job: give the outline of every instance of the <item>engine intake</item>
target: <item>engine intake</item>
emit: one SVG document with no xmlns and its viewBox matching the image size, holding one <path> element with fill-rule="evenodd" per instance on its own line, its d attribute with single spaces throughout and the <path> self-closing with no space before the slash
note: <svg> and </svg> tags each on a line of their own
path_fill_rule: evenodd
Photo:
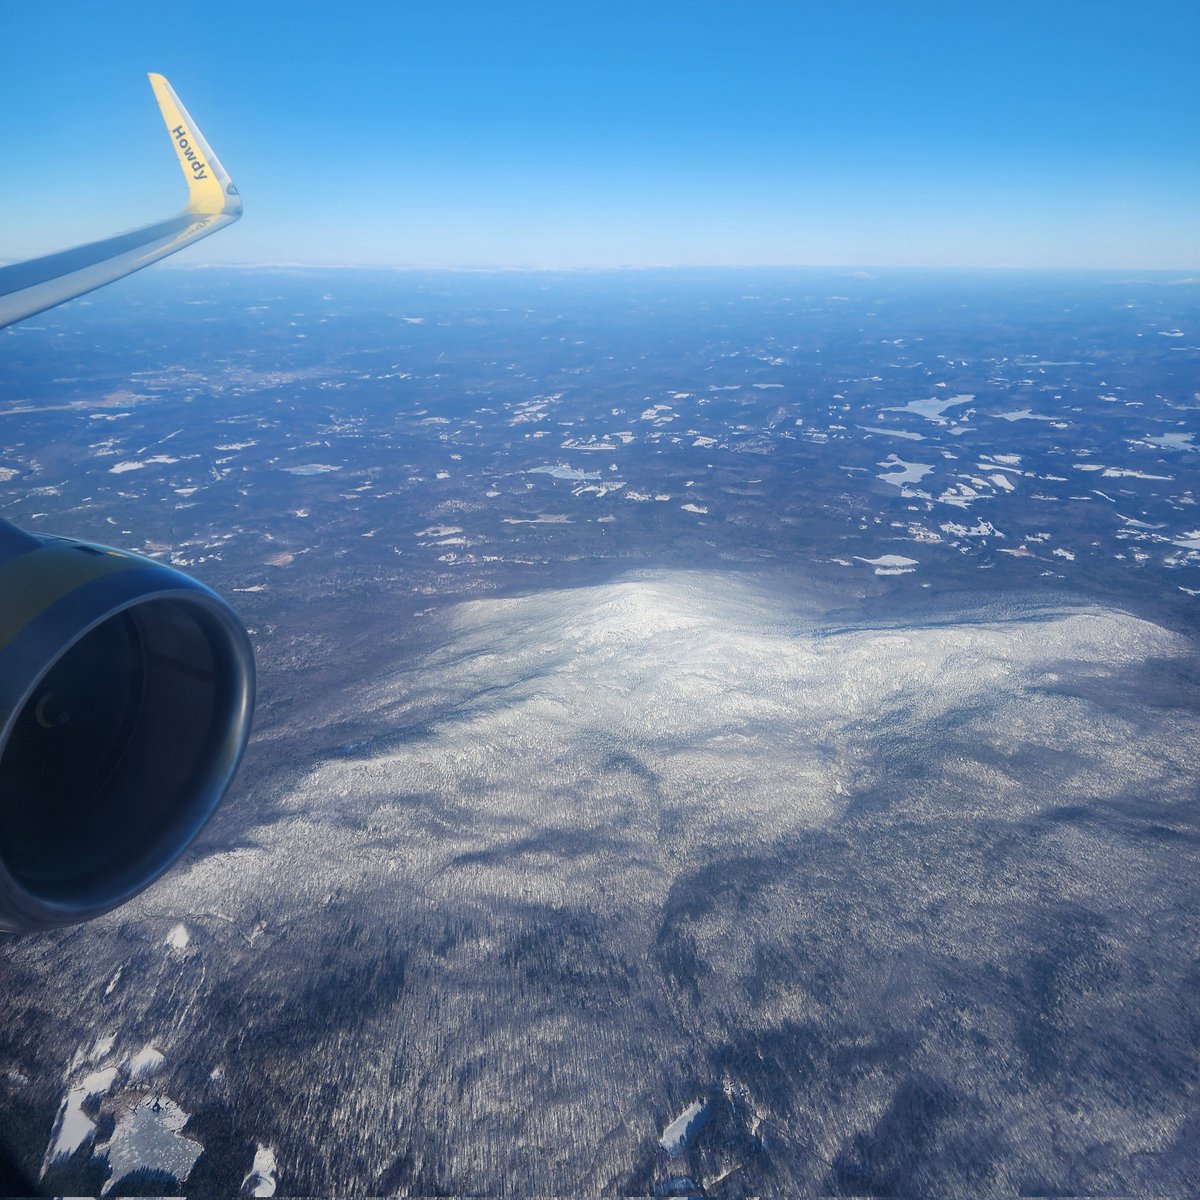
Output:
<svg viewBox="0 0 1200 1200">
<path fill-rule="evenodd" d="M 211 817 L 233 778 L 249 735 L 254 696 L 254 657 L 246 632 L 228 605 L 205 586 L 170 567 L 129 553 L 57 538 L 36 538 L 0 521 L 0 930 L 44 930 L 91 919 L 131 899 L 170 867 Z"/>
</svg>

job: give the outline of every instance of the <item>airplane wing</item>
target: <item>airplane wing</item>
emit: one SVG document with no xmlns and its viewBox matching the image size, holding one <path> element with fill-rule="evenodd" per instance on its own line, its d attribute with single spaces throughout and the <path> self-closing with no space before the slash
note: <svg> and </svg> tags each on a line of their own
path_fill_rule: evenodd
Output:
<svg viewBox="0 0 1200 1200">
<path fill-rule="evenodd" d="M 236 187 L 165 78 L 151 72 L 149 78 L 188 185 L 190 202 L 178 215 L 123 234 L 6 267 L 0 267 L 0 329 L 128 275 L 239 219 L 243 206 Z"/>
</svg>

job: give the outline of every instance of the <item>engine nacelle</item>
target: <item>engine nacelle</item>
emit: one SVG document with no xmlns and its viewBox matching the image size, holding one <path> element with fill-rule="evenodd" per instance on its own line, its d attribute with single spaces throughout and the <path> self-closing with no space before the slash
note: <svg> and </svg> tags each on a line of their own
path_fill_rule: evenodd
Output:
<svg viewBox="0 0 1200 1200">
<path fill-rule="evenodd" d="M 171 866 L 214 813 L 235 774 L 250 732 L 255 682 L 253 651 L 244 627 L 226 603 L 210 589 L 169 566 L 123 551 L 57 538 L 34 537 L 0 520 L 0 930 L 42 931 L 91 919 L 133 898 Z"/>
</svg>

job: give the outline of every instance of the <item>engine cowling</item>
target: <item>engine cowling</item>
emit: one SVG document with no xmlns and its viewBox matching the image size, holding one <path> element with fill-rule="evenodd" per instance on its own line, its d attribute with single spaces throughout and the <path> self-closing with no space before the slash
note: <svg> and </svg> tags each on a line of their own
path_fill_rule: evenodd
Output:
<svg viewBox="0 0 1200 1200">
<path fill-rule="evenodd" d="M 36 537 L 0 521 L 0 930 L 46 930 L 91 919 L 124 903 L 152 883 L 175 862 L 217 808 L 234 776 L 248 738 L 254 702 L 255 673 L 252 647 L 241 621 L 216 593 L 175 569 L 136 554 L 61 538 Z"/>
</svg>

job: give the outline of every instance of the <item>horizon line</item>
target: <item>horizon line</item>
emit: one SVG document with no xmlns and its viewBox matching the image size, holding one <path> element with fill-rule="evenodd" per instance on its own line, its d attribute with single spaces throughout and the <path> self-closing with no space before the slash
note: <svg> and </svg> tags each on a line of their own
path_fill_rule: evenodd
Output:
<svg viewBox="0 0 1200 1200">
<path fill-rule="evenodd" d="M 950 273 L 970 272 L 1007 274 L 1034 273 L 1065 274 L 1106 274 L 1183 275 L 1177 283 L 1200 284 L 1200 265 L 1171 267 L 1132 265 L 1084 265 L 967 263 L 961 264 L 780 263 L 762 262 L 728 263 L 636 263 L 556 265 L 413 263 L 309 262 L 297 260 L 165 262 L 156 264 L 161 271 L 182 272 L 212 270 L 252 271 L 369 271 L 393 273 L 496 274 L 586 274 L 688 271 L 785 271 L 834 273 L 849 277 L 871 278 L 875 275 L 898 274 L 909 272 Z M 1 268 L 31 260 L 0 258 Z"/>
<path fill-rule="evenodd" d="M 162 269 L 172 271 L 223 270 L 290 270 L 373 271 L 397 273 L 514 274 L 590 274 L 663 271 L 817 271 L 869 278 L 876 274 L 895 274 L 909 272 L 937 272 L 1054 273 L 1184 275 L 1179 282 L 1200 283 L 1200 265 L 1171 267 L 1131 265 L 977 264 L 945 264 L 793 263 L 622 263 L 607 265 L 492 265 L 428 263 L 391 264 L 308 262 L 294 260 L 189 263 L 176 261 L 162 264 Z"/>
</svg>

